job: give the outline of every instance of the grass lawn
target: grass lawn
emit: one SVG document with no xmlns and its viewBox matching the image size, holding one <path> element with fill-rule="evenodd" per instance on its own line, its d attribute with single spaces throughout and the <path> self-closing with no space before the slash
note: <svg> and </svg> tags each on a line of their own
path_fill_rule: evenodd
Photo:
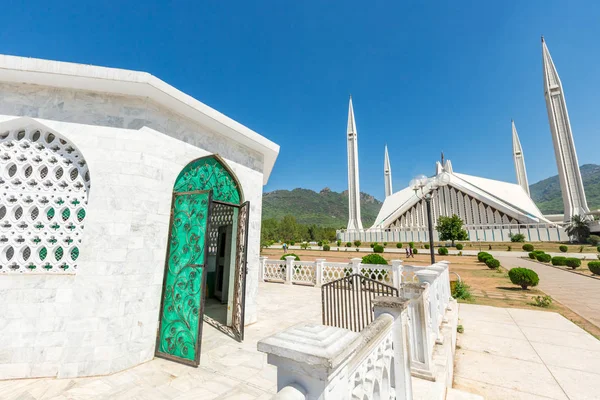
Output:
<svg viewBox="0 0 600 400">
<path fill-rule="evenodd" d="M 542 291 L 534 288 L 523 290 L 511 282 L 505 269 L 501 268 L 497 271 L 489 269 L 483 263 L 479 263 L 475 256 L 442 256 L 436 255 L 436 261 L 445 260 L 450 261 L 450 280 L 458 279 L 452 272 L 457 273 L 466 284 L 470 286 L 473 295 L 470 301 L 458 300 L 461 302 L 501 307 L 521 308 L 557 312 L 573 322 L 600 340 L 600 328 L 594 325 L 555 300 L 547 309 L 535 306 L 532 297 L 545 294 Z M 363 257 L 371 252 L 356 252 L 353 248 L 346 252 L 341 247 L 339 251 L 296 250 L 290 251 L 297 255 L 304 261 L 313 261 L 317 258 L 323 258 L 335 262 L 346 262 L 355 257 Z M 406 259 L 404 255 L 383 253 L 382 256 L 388 260 L 401 259 L 407 264 L 418 265 L 430 265 L 430 254 L 417 254 L 414 258 Z M 274 249 L 263 249 L 260 254 L 271 259 L 278 259 L 284 254 L 282 250 Z M 584 270 L 583 263 L 579 270 Z"/>
</svg>

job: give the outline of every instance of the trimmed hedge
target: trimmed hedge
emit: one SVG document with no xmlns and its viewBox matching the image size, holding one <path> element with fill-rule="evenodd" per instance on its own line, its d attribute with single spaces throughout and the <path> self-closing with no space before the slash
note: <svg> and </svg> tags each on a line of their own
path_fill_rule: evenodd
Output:
<svg viewBox="0 0 600 400">
<path fill-rule="evenodd" d="M 599 247 L 598 245 L 597 250 L 600 254 L 600 246 Z"/>
<path fill-rule="evenodd" d="M 430 247 L 430 246 L 427 242 L 425 245 L 424 243 L 424 248 L 427 249 L 431 248 Z"/>
<path fill-rule="evenodd" d="M 463 244 L 459 243 L 457 244 L 456 245 L 456 249 L 458 250 L 462 250 L 464 248 Z"/>
<path fill-rule="evenodd" d="M 534 246 L 531 244 L 524 244 L 522 247 L 523 250 L 529 252 L 535 251 L 534 250 Z"/>
<path fill-rule="evenodd" d="M 361 261 L 364 264 L 377 264 L 386 265 L 388 264 L 387 260 L 380 255 L 378 254 L 371 254 L 364 256 Z"/>
<path fill-rule="evenodd" d="M 376 244 L 373 248 L 373 252 L 376 253 L 383 253 L 384 251 L 384 247 L 382 245 Z"/>
<path fill-rule="evenodd" d="M 600 244 L 600 236 L 591 234 L 588 238 L 588 242 L 593 246 L 596 246 Z"/>
<path fill-rule="evenodd" d="M 485 258 L 490 257 L 492 255 L 486 252 L 479 252 L 477 255 L 478 261 L 480 262 L 484 262 Z"/>
<path fill-rule="evenodd" d="M 536 254 L 536 259 L 537 261 L 546 263 L 551 262 L 552 258 L 552 256 L 548 254 L 544 253 L 540 253 Z"/>
<path fill-rule="evenodd" d="M 566 266 L 571 267 L 569 268 L 575 269 L 581 266 L 581 260 L 577 258 L 567 258 L 566 261 Z"/>
<path fill-rule="evenodd" d="M 551 261 L 553 266 L 566 266 L 566 262 L 567 258 L 562 256 L 555 256 L 557 257 L 553 257 Z"/>
<path fill-rule="evenodd" d="M 289 256 L 293 256 L 295 257 L 295 261 L 300 261 L 300 257 L 293 253 L 286 253 L 288 254 L 284 254 L 280 259 L 281 260 L 285 260 L 285 257 Z"/>
<path fill-rule="evenodd" d="M 512 268 L 508 274 L 511 281 L 514 284 L 521 286 L 522 289 L 525 290 L 530 286 L 537 286 L 539 282 L 539 276 L 533 270 L 525 268 Z"/>
<path fill-rule="evenodd" d="M 500 267 L 500 261 L 494 258 L 487 258 L 485 262 L 486 265 L 491 269 L 496 269 Z"/>
<path fill-rule="evenodd" d="M 588 267 L 591 272 L 596 275 L 600 275 L 600 261 L 592 261 L 588 263 Z"/>
<path fill-rule="evenodd" d="M 529 258 L 531 259 L 535 259 L 536 257 L 536 253 L 534 252 L 530 252 L 529 254 Z"/>
<path fill-rule="evenodd" d="M 322 247 L 323 251 L 330 251 L 330 245 L 328 244 L 324 244 Z"/>
<path fill-rule="evenodd" d="M 559 246 L 559 250 L 564 253 L 568 251 L 568 246 L 564 245 L 560 245 L 562 246 Z"/>
<path fill-rule="evenodd" d="M 445 247 L 441 247 L 439 248 L 438 249 L 438 254 L 441 255 L 448 255 L 448 249 Z"/>
<path fill-rule="evenodd" d="M 398 248 L 402 248 L 403 247 L 402 243 L 396 243 L 396 247 Z"/>
<path fill-rule="evenodd" d="M 413 248 L 412 250 L 413 254 L 418 254 L 418 249 L 417 248 Z"/>
</svg>

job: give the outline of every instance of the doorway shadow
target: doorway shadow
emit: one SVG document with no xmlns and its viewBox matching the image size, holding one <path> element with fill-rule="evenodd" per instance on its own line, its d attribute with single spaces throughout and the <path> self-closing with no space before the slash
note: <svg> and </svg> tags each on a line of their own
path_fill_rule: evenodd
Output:
<svg viewBox="0 0 600 400">
<path fill-rule="evenodd" d="M 208 298 L 206 300 L 204 312 L 203 321 L 207 323 L 222 333 L 223 333 L 232 338 L 237 340 L 237 337 L 231 328 L 227 326 L 227 304 L 223 304 L 218 300 L 214 298 Z"/>
</svg>

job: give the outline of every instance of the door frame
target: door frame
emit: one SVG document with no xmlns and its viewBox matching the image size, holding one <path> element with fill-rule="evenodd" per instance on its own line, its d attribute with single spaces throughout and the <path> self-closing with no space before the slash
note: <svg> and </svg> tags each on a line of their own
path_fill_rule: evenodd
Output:
<svg viewBox="0 0 600 400">
<path fill-rule="evenodd" d="M 199 190 L 183 192 L 173 192 L 172 196 L 169 225 L 169 229 L 167 239 L 168 239 L 165 258 L 165 262 L 162 287 L 161 292 L 161 299 L 159 311 L 159 323 L 156 337 L 155 356 L 161 358 L 189 366 L 198 367 L 200 363 L 204 310 L 206 299 L 207 257 L 206 251 L 208 248 L 208 238 L 207 229 L 205 230 L 204 239 L 204 264 L 192 264 L 195 265 L 202 265 L 202 278 L 200 293 L 200 303 L 198 323 L 197 351 L 193 360 L 190 360 L 174 356 L 160 351 L 160 347 L 161 331 L 163 320 L 162 316 L 163 312 L 169 262 L 169 258 L 171 246 L 171 237 L 173 224 L 175 200 L 179 196 L 183 195 L 208 193 L 208 202 L 206 214 L 207 226 L 210 220 L 211 205 L 213 190 Z"/>
</svg>

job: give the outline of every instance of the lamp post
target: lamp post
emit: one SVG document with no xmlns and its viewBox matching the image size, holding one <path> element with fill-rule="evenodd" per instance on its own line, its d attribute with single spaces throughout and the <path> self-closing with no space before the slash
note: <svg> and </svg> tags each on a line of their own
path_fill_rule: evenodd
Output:
<svg viewBox="0 0 600 400">
<path fill-rule="evenodd" d="M 412 180 L 409 185 L 413 190 L 418 198 L 426 202 L 429 236 L 430 250 L 431 264 L 435 264 L 435 258 L 433 236 L 433 228 L 431 210 L 431 201 L 433 197 L 433 192 L 438 186 L 438 181 L 437 177 L 429 178 L 423 175 L 419 175 Z"/>
</svg>

